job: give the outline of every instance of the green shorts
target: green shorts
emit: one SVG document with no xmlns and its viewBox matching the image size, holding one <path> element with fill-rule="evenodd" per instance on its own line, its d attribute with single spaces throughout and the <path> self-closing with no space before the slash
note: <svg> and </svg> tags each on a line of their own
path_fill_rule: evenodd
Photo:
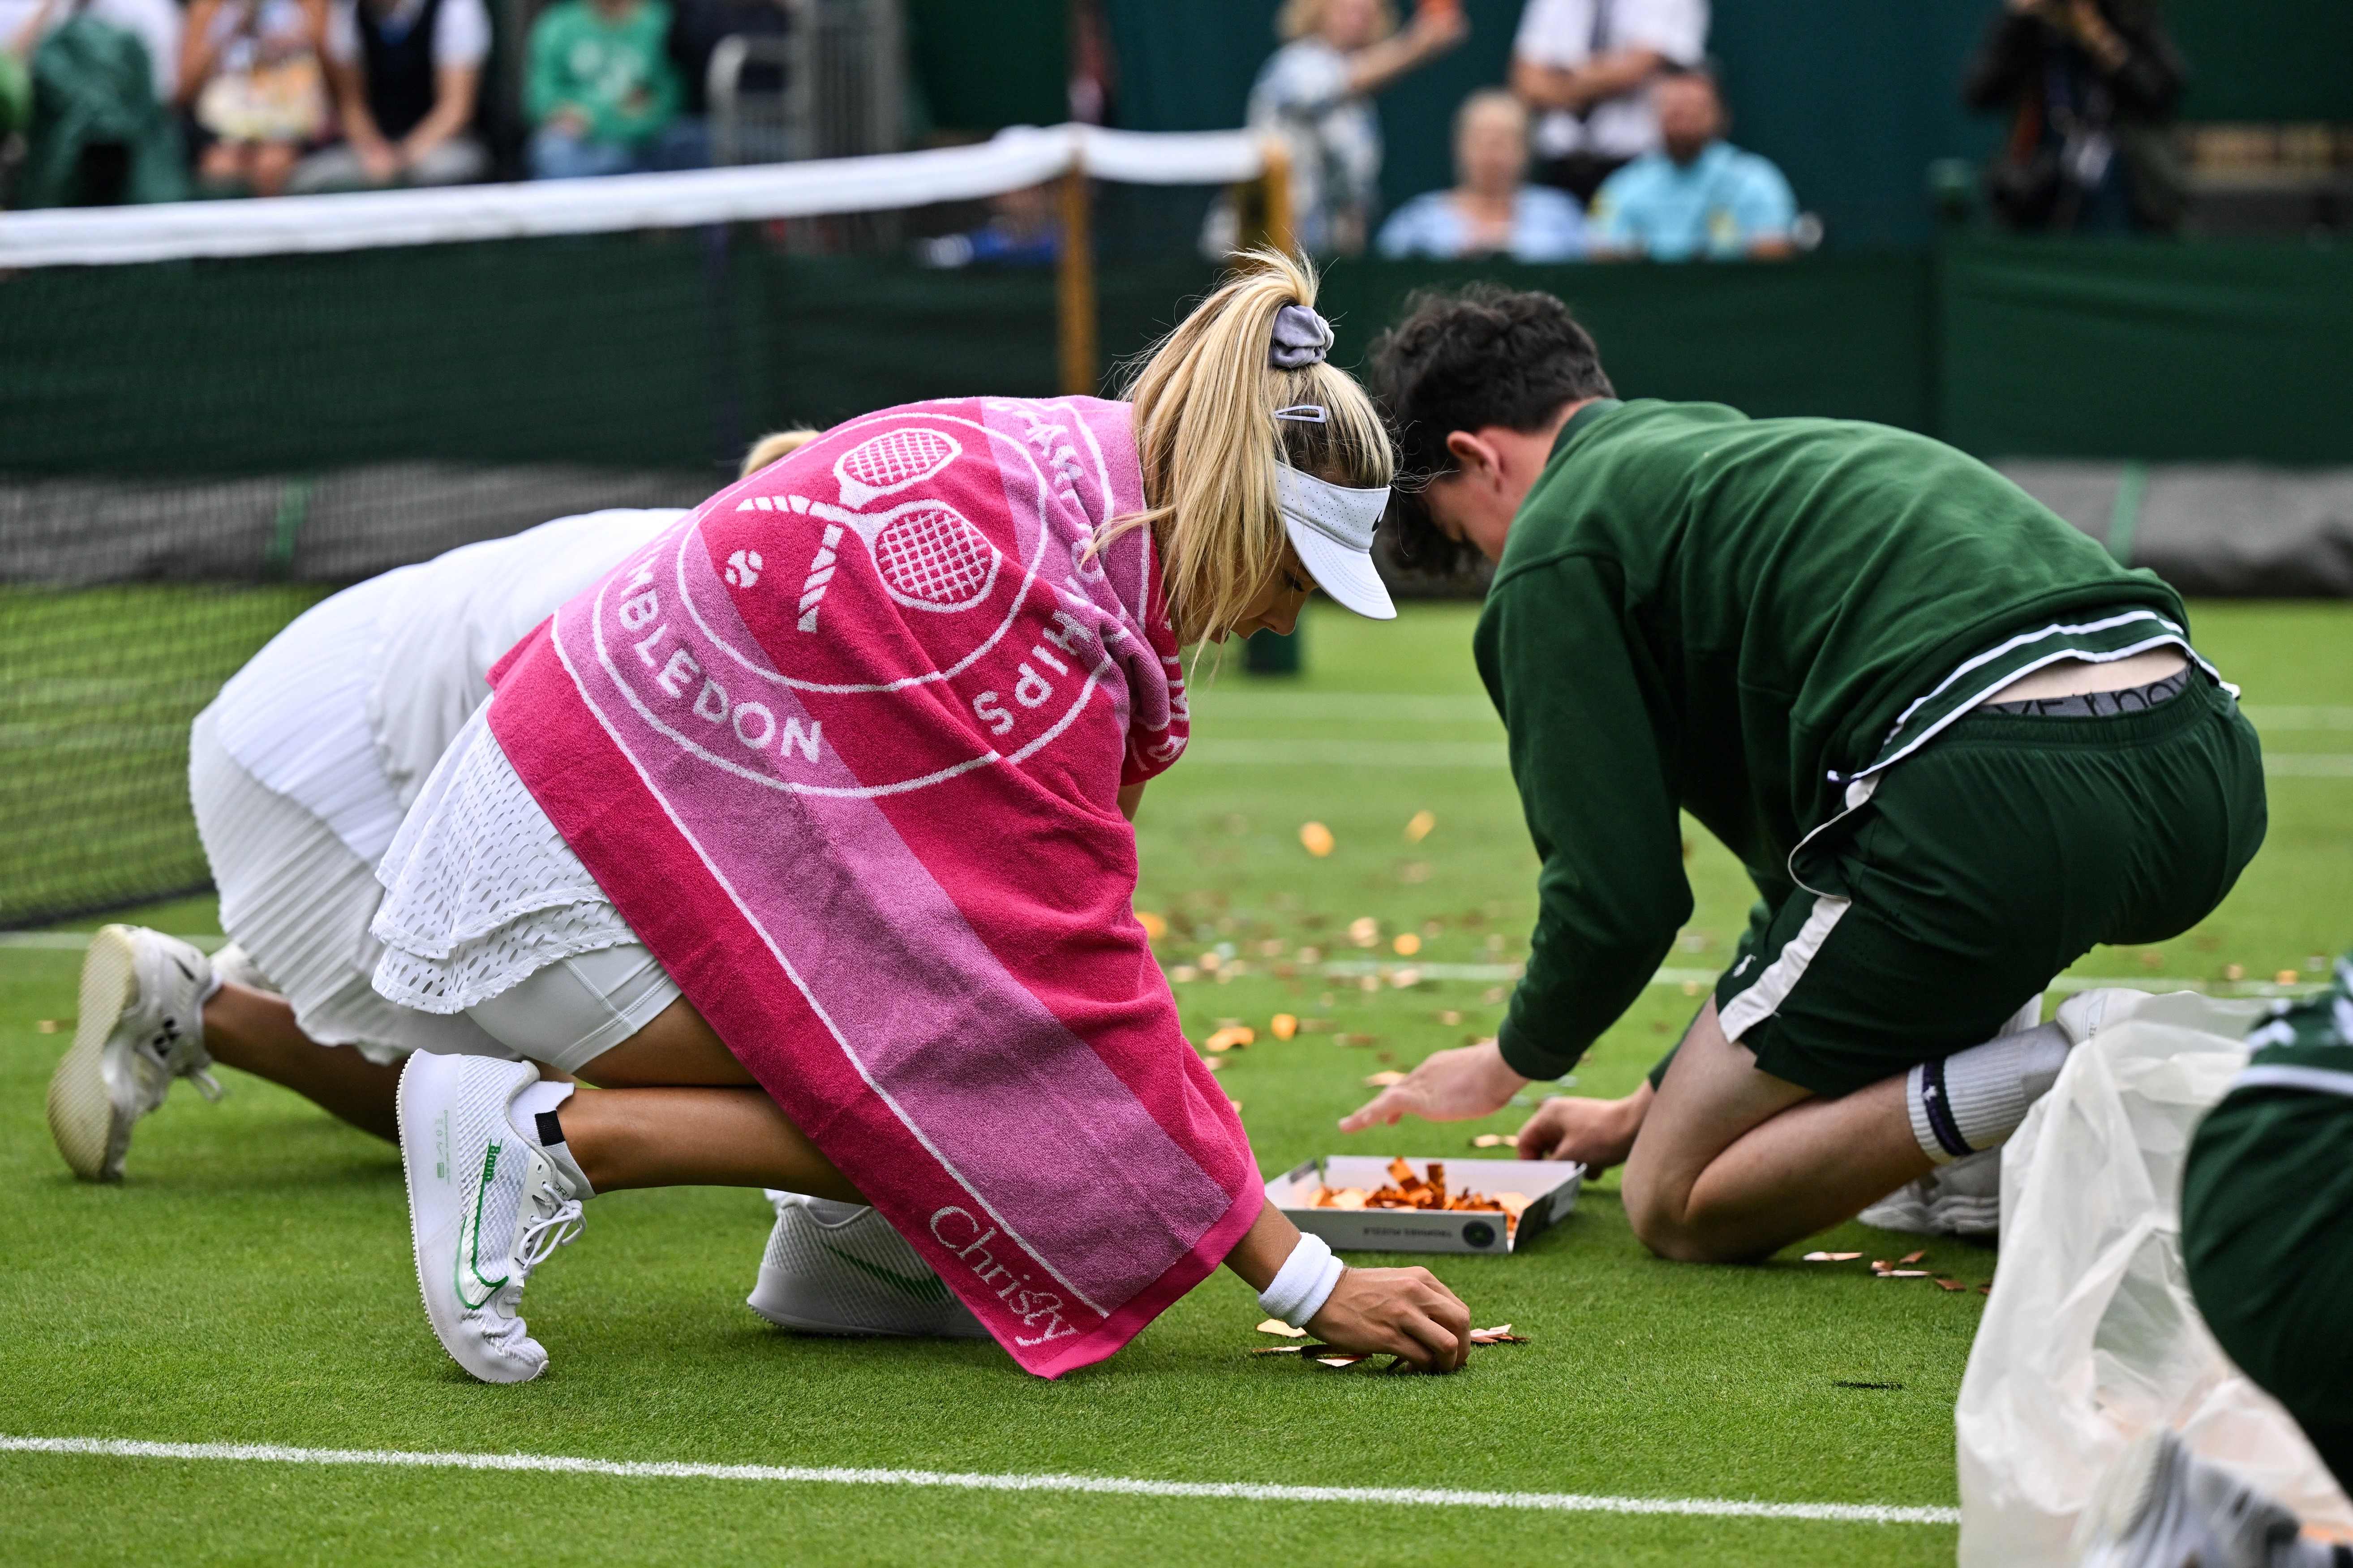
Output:
<svg viewBox="0 0 2353 1568">
<path fill-rule="evenodd" d="M 2190 1287 L 2203 1316 L 2231 1359 L 2294 1415 L 2339 1482 L 2353 1488 L 2353 1046 L 2291 1047 L 2257 1052 L 2253 1068 L 2292 1067 L 2316 1084 L 2336 1080 L 2340 1090 L 2243 1081 L 2208 1115 L 2195 1135 L 2186 1169 L 2182 1199 L 2182 1247 Z"/>
<path fill-rule="evenodd" d="M 1754 925 L 1715 993 L 1725 1033 L 1750 1048 L 1761 1069 L 1825 1096 L 1841 1096 L 1992 1037 L 2020 1008 L 2094 944 L 2159 942 L 2187 930 L 2217 906 L 2262 843 L 2267 819 L 2257 736 L 2227 692 L 2201 676 L 2157 708 L 2094 719 L 1974 712 L 1882 775 L 1870 799 L 1810 844 L 1795 868 L 1804 887 Z"/>
</svg>

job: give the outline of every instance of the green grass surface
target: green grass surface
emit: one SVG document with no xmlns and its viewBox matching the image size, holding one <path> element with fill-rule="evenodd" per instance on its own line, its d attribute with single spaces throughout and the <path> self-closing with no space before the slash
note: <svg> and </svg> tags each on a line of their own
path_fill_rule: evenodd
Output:
<svg viewBox="0 0 2353 1568">
<path fill-rule="evenodd" d="M 1951 1411 L 1981 1300 L 1790 1260 L 1734 1269 L 1662 1264 L 1633 1242 L 1608 1176 L 1561 1226 L 1518 1258 L 1434 1260 L 1482 1321 L 1513 1321 L 1533 1342 L 1479 1352 L 1463 1376 L 1398 1379 L 1249 1357 L 1256 1304 L 1230 1275 L 1212 1279 L 1110 1363 L 1050 1384 L 1025 1377 L 989 1346 L 802 1340 L 766 1329 L 744 1308 L 768 1220 L 754 1193 L 617 1193 L 591 1206 L 587 1234 L 533 1279 L 528 1312 L 554 1363 L 540 1382 L 505 1389 L 472 1384 L 439 1353 L 417 1304 L 395 1154 L 273 1088 L 237 1076 L 217 1107 L 185 1090 L 141 1129 L 122 1187 L 86 1188 L 68 1179 L 42 1127 L 41 1089 L 75 1005 L 73 953 L 0 950 L 0 1434 L 595 1456 L 598 1458 L 1581 1492 L 1618 1496 L 1951 1505 Z M 1229 1018 L 1261 1029 L 1222 1072 L 1267 1170 L 1349 1148 L 1474 1161 L 1468 1136 L 1522 1118 L 1339 1138 L 1332 1122 L 1365 1097 L 1364 1076 L 1493 1029 L 1502 991 L 1491 979 L 1361 988 L 1298 972 L 1300 946 L 1402 966 L 1394 935 L 1423 937 L 1411 963 L 1509 963 L 1524 952 L 1535 868 L 1507 776 L 1475 759 L 1498 738 L 1468 663 L 1469 611 L 1432 606 L 1387 628 L 1321 615 L 1308 627 L 1310 676 L 1277 685 L 1227 669 L 1198 695 L 1198 752 L 1152 789 L 1142 814 L 1143 907 L 1167 917 L 1172 967 L 1229 944 L 1246 973 L 1177 986 L 1195 1038 Z M 1901 1563 L 1950 1561 L 1950 1527 L 1663 1518 L 304 1468 L 0 1455 L 0 1562 L 442 1562 L 516 1556 L 559 1563 L 1229 1563 L 1241 1561 Z M 2200 929 L 2155 950 L 2094 952 L 2080 969 L 2152 982 L 2300 970 L 2353 933 L 2353 776 L 2274 778 L 2271 842 L 2226 905 Z M 2246 691 L 2274 755 L 2353 753 L 2353 606 L 2200 605 L 2200 644 Z M 1578 1093 L 1628 1089 L 1698 1004 L 1673 982 L 1653 985 L 1578 1070 Z M 1724 960 L 1750 896 L 1729 858 L 1694 829 L 1689 869 L 1698 908 L 1671 964 L 1706 971 Z M 1929 1260 L 1968 1280 L 1990 1278 L 1993 1252 L 1948 1241 Z M 168 930 L 214 931 L 209 904 L 187 900 L 141 914 Z M 1275 1044 L 1264 1025 L 1280 1009 L 1333 1026 Z M 1836 1239 L 1880 1257 L 1908 1242 L 1848 1226 Z M 1335 852 L 1312 858 L 1296 836 L 1311 818 L 1331 827 Z M 1349 946 L 1349 922 L 1377 921 L 1377 953 Z M 1437 825 L 1417 844 L 1402 829 L 1425 808 Z"/>
</svg>

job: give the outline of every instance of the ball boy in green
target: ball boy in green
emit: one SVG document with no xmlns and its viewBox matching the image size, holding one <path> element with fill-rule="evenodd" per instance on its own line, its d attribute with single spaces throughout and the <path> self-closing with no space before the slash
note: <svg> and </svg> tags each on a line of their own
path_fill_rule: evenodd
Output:
<svg viewBox="0 0 2353 1568">
<path fill-rule="evenodd" d="M 1474 642 L 1543 867 L 1530 960 L 1497 1045 L 1440 1054 L 1342 1125 L 1487 1114 L 1529 1079 L 1562 1074 L 1640 993 L 1691 911 L 1678 813 L 1687 809 L 1742 858 L 1762 898 L 1757 920 L 1659 1084 L 1622 1102 L 1550 1100 L 1523 1132 L 1521 1152 L 1629 1163 L 1624 1193 L 1636 1230 L 1655 1251 L 1689 1258 L 1754 1257 L 1841 1219 L 1926 1170 L 2006 1139 L 2063 1062 L 2068 1029 L 2018 1017 L 2052 977 L 2096 942 L 2156 941 L 2192 925 L 2218 902 L 2260 843 L 2265 820 L 2259 751 L 2228 687 L 2191 650 L 2179 599 L 2154 575 L 2130 571 L 1988 468 L 1930 439 L 1881 426 L 1830 420 L 1753 420 L 1721 405 L 1616 401 L 1590 341 L 1551 297 L 1484 289 L 1421 300 L 1374 354 L 1408 467 L 1432 476 L 1398 527 L 1405 546 L 1432 555 L 1473 546 L 1499 563 Z"/>
</svg>

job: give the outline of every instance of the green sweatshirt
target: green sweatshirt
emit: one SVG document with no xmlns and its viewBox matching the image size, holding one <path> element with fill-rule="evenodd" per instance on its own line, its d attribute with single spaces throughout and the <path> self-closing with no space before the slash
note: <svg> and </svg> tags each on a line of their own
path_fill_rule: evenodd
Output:
<svg viewBox="0 0 2353 1568">
<path fill-rule="evenodd" d="M 1692 911 L 1677 808 L 1686 809 L 1739 857 L 1765 899 L 1778 904 L 1797 889 L 1788 860 L 1807 834 L 1838 816 L 1853 777 L 1886 764 L 2062 645 L 2115 653 L 2157 637 L 2184 641 L 2179 598 L 2151 573 L 2122 569 L 2096 544 L 1983 464 L 1929 438 L 1872 424 L 1814 419 L 1752 420 L 1721 405 L 1601 401 L 1570 419 L 1515 520 L 1474 637 L 1478 668 L 1507 730 L 1510 761 L 1542 867 L 1532 952 L 1499 1037 L 1504 1059 L 1524 1076 L 1556 1078 L 1638 997 Z"/>
<path fill-rule="evenodd" d="M 681 86 L 666 50 L 671 11 L 665 0 L 638 0 L 617 18 L 609 18 L 587 0 L 560 0 L 542 13 L 530 32 L 526 105 L 529 120 L 537 126 L 565 107 L 579 110 L 588 121 L 586 141 L 606 144 L 639 142 L 660 132 L 677 114 Z"/>
</svg>

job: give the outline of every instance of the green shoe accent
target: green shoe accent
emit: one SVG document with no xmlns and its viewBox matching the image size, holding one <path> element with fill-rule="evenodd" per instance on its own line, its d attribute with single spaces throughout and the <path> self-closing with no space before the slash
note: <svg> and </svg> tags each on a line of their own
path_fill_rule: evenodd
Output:
<svg viewBox="0 0 2353 1568">
<path fill-rule="evenodd" d="M 854 1268 L 899 1289 L 913 1299 L 929 1305 L 944 1305 L 950 1299 L 950 1293 L 943 1281 L 934 1274 L 918 1279 L 871 1263 L 834 1247 L 828 1243 L 819 1242 L 824 1250 Z"/>
</svg>

